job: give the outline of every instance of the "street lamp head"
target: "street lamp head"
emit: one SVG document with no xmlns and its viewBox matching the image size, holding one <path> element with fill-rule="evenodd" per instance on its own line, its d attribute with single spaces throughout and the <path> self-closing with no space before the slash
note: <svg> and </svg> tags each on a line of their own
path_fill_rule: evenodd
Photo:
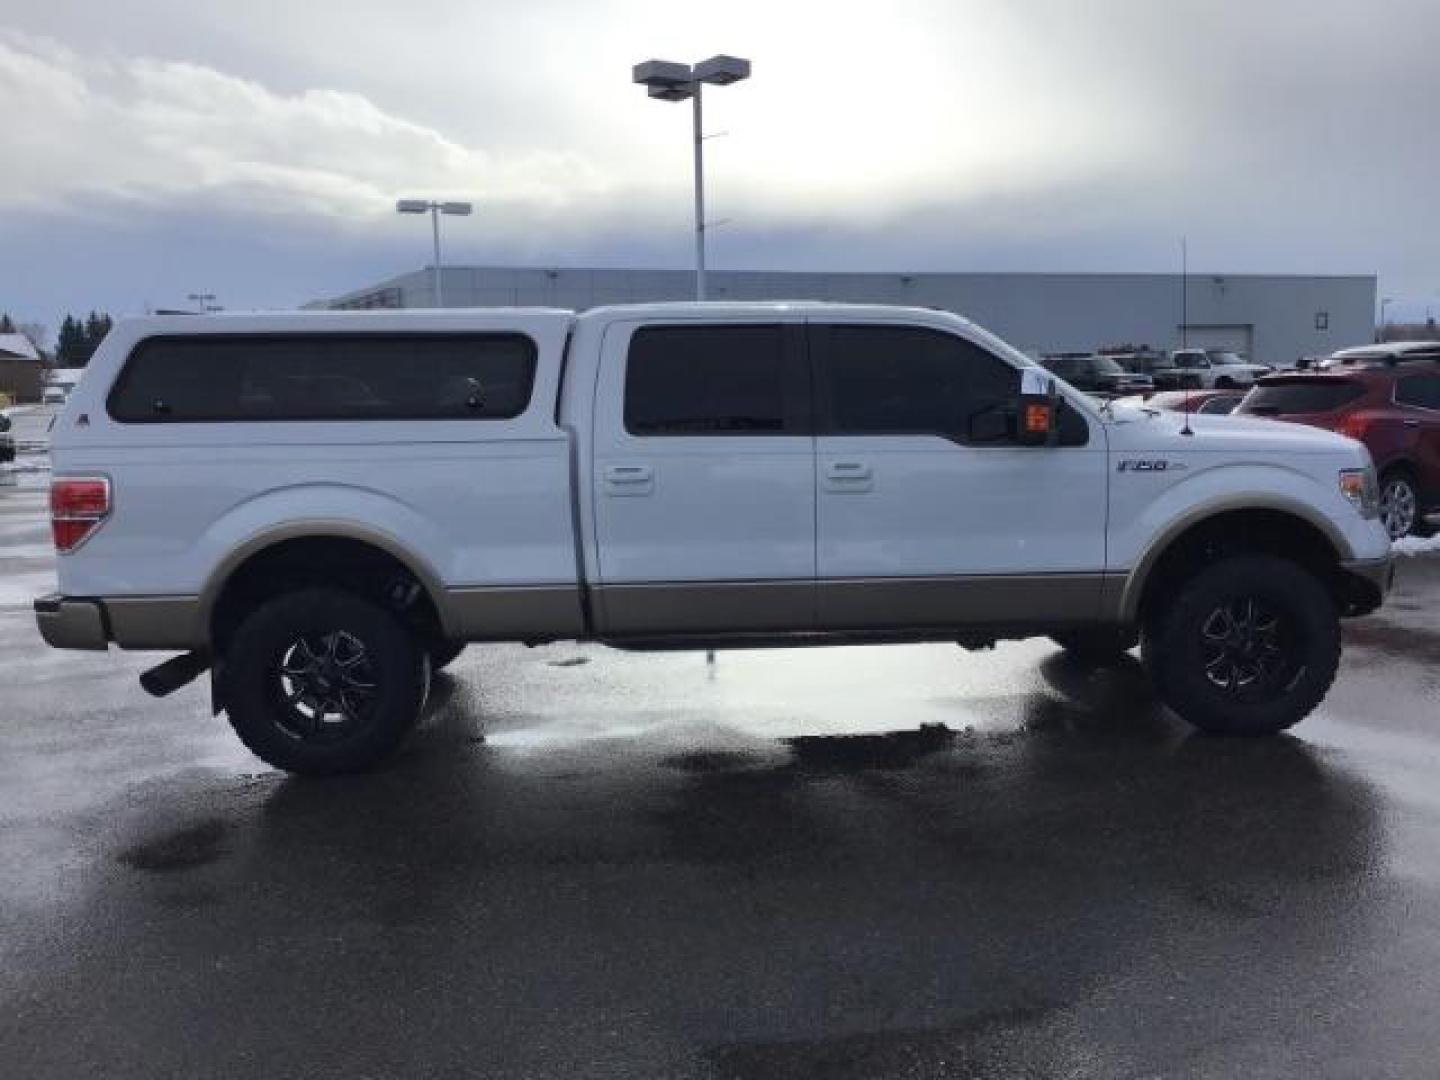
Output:
<svg viewBox="0 0 1440 1080">
<path fill-rule="evenodd" d="M 751 65 L 749 60 L 721 54 L 714 56 L 695 65 L 693 71 L 694 81 L 722 86 L 727 85 L 749 78 L 751 71 Z"/>
<path fill-rule="evenodd" d="M 681 63 L 658 60 L 650 60 L 634 66 L 632 70 L 632 82 L 649 87 L 652 92 L 658 88 L 674 88 L 689 84 L 693 78 L 690 66 Z"/>
<path fill-rule="evenodd" d="M 687 100 L 694 96 L 695 84 L 691 83 L 685 83 L 672 86 L 648 86 L 648 96 L 653 99 L 674 102 L 678 102 Z"/>
<path fill-rule="evenodd" d="M 465 202 L 445 202 L 440 204 L 440 212 L 447 215 L 467 216 L 471 214 L 473 208 L 471 203 Z"/>
<path fill-rule="evenodd" d="M 412 199 L 402 199 L 397 201 L 396 205 L 396 209 L 398 213 L 415 214 L 425 213 L 429 211 L 430 207 L 429 203 L 424 200 Z"/>
</svg>

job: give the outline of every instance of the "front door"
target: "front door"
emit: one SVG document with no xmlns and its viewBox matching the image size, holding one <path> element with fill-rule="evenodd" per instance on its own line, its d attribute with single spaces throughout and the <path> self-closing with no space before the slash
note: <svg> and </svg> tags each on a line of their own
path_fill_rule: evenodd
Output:
<svg viewBox="0 0 1440 1080">
<path fill-rule="evenodd" d="M 906 629 L 922 627 L 1084 622 L 1098 617 L 1103 579 L 1108 471 L 1103 429 L 1073 406 L 1063 411 L 1060 445 L 1025 448 L 1014 443 L 1011 414 L 1019 387 L 1019 368 L 951 329 L 826 321 L 809 329 L 817 383 L 817 609 L 822 629 Z"/>
<path fill-rule="evenodd" d="M 598 571 L 595 616 L 603 636 L 786 632 L 814 627 L 815 446 L 811 431 L 809 371 L 804 357 L 803 322 L 796 316 L 748 324 L 683 321 L 611 324 L 605 335 L 594 413 L 593 498 Z"/>
</svg>

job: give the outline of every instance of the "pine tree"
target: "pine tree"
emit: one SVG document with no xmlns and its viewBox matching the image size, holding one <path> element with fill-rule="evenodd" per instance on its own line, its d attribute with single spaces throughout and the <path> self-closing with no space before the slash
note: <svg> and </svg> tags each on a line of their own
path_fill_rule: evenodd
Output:
<svg viewBox="0 0 1440 1080">
<path fill-rule="evenodd" d="M 56 352 L 57 363 L 59 367 L 66 368 L 82 366 L 83 362 L 81 358 L 85 351 L 84 330 L 82 324 L 67 312 L 60 328 Z"/>
<path fill-rule="evenodd" d="M 17 332 L 16 327 L 11 318 L 8 312 L 0 316 L 0 334 L 9 334 Z"/>
</svg>

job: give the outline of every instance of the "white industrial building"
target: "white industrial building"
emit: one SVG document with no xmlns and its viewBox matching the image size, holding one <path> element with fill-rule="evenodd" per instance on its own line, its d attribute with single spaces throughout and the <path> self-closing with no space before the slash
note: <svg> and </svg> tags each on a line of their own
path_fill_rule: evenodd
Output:
<svg viewBox="0 0 1440 1080">
<path fill-rule="evenodd" d="M 1127 344 L 1171 349 L 1186 344 L 1231 348 L 1258 362 L 1279 365 L 1373 339 L 1377 279 L 1373 276 L 1213 274 L 957 273 L 889 273 L 709 271 L 708 294 L 714 300 L 797 299 L 887 303 L 934 307 L 959 313 L 1031 353 L 1082 351 Z M 445 307 L 548 306 L 581 310 L 605 304 L 693 298 L 694 273 L 682 269 L 446 267 L 440 284 Z M 427 267 L 310 307 L 349 308 L 434 307 L 433 270 Z"/>
</svg>

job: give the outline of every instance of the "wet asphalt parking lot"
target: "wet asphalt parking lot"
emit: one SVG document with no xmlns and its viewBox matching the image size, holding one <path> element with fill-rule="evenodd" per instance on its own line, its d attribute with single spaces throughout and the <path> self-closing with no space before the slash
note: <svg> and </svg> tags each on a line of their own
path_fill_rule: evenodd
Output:
<svg viewBox="0 0 1440 1080">
<path fill-rule="evenodd" d="M 53 652 L 37 639 L 27 600 L 52 586 L 40 475 L 0 492 L 0 1075 L 7 1077 L 1089 1077 L 1435 1077 L 1440 1065 L 1440 554 L 1404 558 L 1399 590 L 1382 614 L 1349 625 L 1342 675 L 1323 708 L 1287 738 L 1242 742 L 1196 737 L 1152 702 L 1138 664 L 1088 670 L 1037 641 L 975 654 L 933 646 L 704 654 L 632 655 L 583 646 L 473 648 L 436 685 L 430 716 L 394 766 L 366 777 L 301 782 L 270 771 L 243 751 L 197 685 L 157 703 L 134 683 L 148 656 Z"/>
</svg>

